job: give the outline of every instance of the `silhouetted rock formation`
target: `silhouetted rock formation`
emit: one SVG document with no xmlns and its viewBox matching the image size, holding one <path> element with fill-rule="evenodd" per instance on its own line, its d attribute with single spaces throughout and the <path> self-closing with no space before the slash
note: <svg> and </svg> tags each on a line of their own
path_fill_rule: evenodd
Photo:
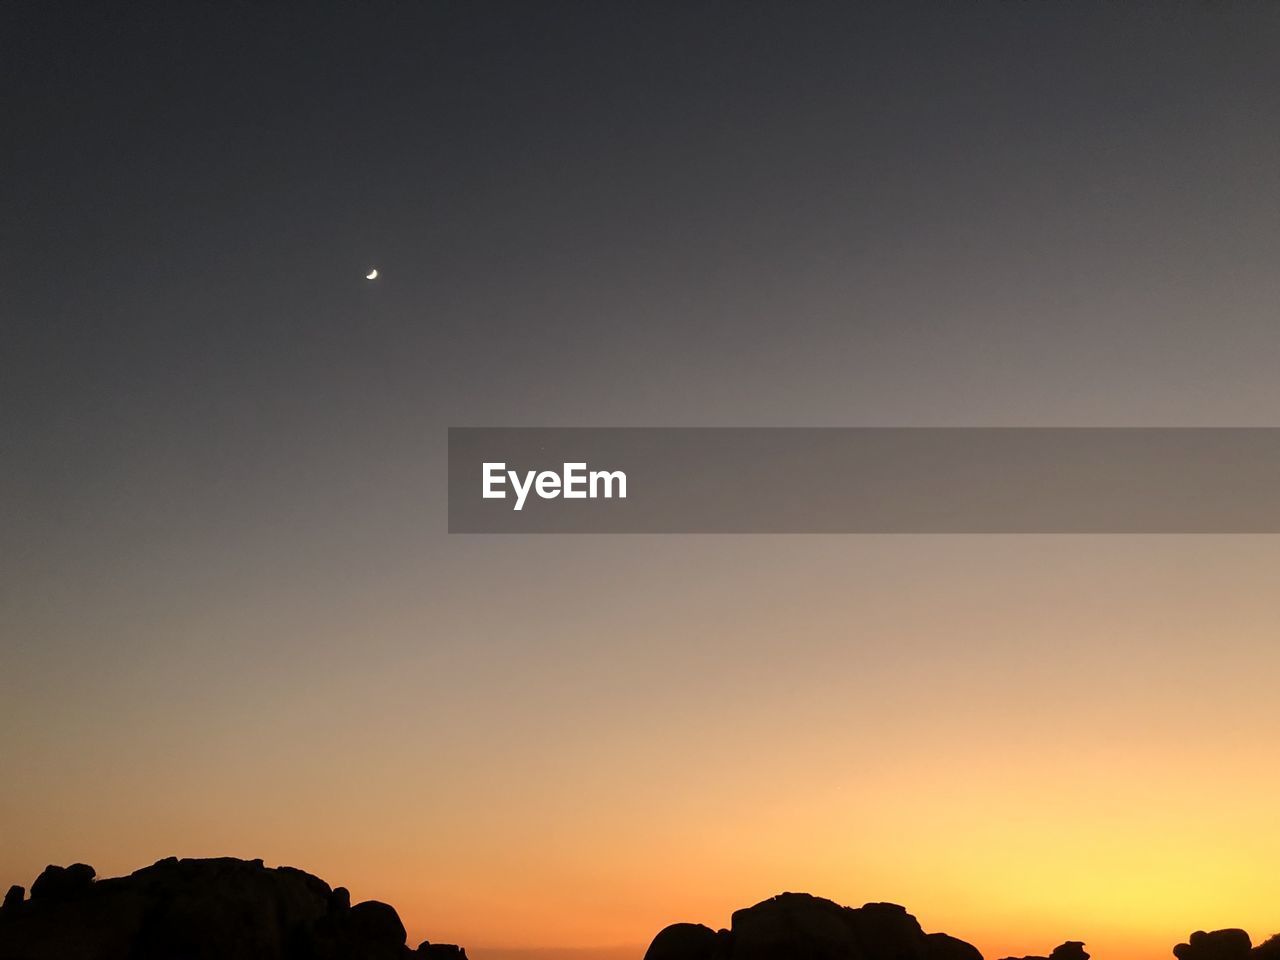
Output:
<svg viewBox="0 0 1280 960">
<path fill-rule="evenodd" d="M 433 944 L 427 941 L 422 941 L 416 951 L 414 956 L 428 958 L 432 960 L 466 960 L 465 950 L 454 944 Z"/>
<path fill-rule="evenodd" d="M 1090 956 L 1084 949 L 1084 943 L 1080 941 L 1067 941 L 1055 948 L 1050 954 L 1048 958 L 1037 956 L 1029 956 L 1021 958 L 1005 958 L 1005 960 L 1089 960 Z"/>
<path fill-rule="evenodd" d="M 1224 929 L 1211 932 L 1197 931 L 1189 936 L 1189 942 L 1177 945 L 1173 949 L 1174 956 L 1179 960 L 1250 960 L 1252 944 L 1249 934 L 1242 929 Z"/>
<path fill-rule="evenodd" d="M 729 936 L 728 931 L 714 931 L 705 925 L 686 923 L 676 923 L 665 928 L 656 936 L 646 952 L 645 960 L 708 960 L 727 956 L 727 951 L 719 948 L 721 941 L 727 942 Z"/>
<path fill-rule="evenodd" d="M 944 933 L 934 933 L 925 935 L 929 945 L 929 956 L 935 960 L 982 960 L 982 954 L 972 945 L 960 939 Z"/>
<path fill-rule="evenodd" d="M 658 933 L 645 955 L 645 960 L 856 960 L 982 960 L 980 952 L 968 943 L 943 934 L 926 935 L 916 920 L 901 906 L 875 902 L 856 910 L 805 894 L 786 893 L 733 914 L 730 930 L 717 932 L 695 924 L 675 924 Z"/>
<path fill-rule="evenodd" d="M 95 881 L 92 866 L 48 867 L 31 887 L 31 898 L 24 901 L 22 887 L 11 888 L 0 911 L 0 960 L 318 960 L 407 960 L 428 957 L 432 960 L 466 960 L 466 952 L 455 946 L 423 942 L 415 952 L 406 946 L 406 931 L 393 907 L 373 900 L 351 905 L 349 892 L 291 867 L 266 868 L 261 860 L 245 861 L 232 858 L 185 860 L 169 858 L 122 878 Z"/>
<path fill-rule="evenodd" d="M 857 910 L 805 894 L 785 893 L 733 914 L 730 929 L 717 931 L 699 924 L 676 923 L 660 931 L 648 948 L 644 960 L 982 960 L 982 954 L 972 945 L 943 933 L 924 934 L 915 918 L 899 905 L 872 902 Z M 1253 949 L 1248 934 L 1241 930 L 1221 930 L 1210 933 L 1198 932 L 1173 950 L 1176 960 L 1280 960 L 1280 934 Z M 1082 941 L 1068 941 L 1055 948 L 1048 957 L 1034 956 L 1016 960 L 1091 960 Z"/>
<path fill-rule="evenodd" d="M 394 907 L 375 900 L 352 904 L 349 892 L 293 867 L 266 868 L 261 860 L 168 858 L 125 877 L 95 881 L 95 869 L 85 864 L 46 867 L 32 885 L 30 900 L 21 886 L 10 886 L 0 909 L 0 960 L 453 960 L 468 960 L 460 946 L 423 942 L 413 951 L 406 944 L 406 931 Z M 699 924 L 675 923 L 657 933 L 643 960 L 983 960 L 976 947 L 944 933 L 926 934 L 903 906 L 874 902 L 855 909 L 806 894 L 785 893 L 732 914 L 730 929 L 717 931 Z M 1210 932 L 1198 931 L 1173 949 L 1175 960 L 1280 960 L 1280 934 L 1255 947 L 1245 930 L 1227 929 Z M 1018 960 L 1091 960 L 1081 941 L 1066 941 L 1045 957 L 1025 957 Z"/>
<path fill-rule="evenodd" d="M 94 867 L 81 863 L 75 863 L 68 867 L 49 865 L 33 883 L 31 889 L 31 900 L 42 903 L 63 901 L 73 899 L 88 892 L 96 874 Z"/>
</svg>

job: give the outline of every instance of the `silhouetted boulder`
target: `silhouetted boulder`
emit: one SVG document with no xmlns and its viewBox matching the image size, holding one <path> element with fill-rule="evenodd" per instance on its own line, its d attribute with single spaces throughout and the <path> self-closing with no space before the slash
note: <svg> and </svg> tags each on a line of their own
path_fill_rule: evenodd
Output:
<svg viewBox="0 0 1280 960">
<path fill-rule="evenodd" d="M 979 951 L 963 941 L 944 935 L 925 935 L 915 918 L 899 905 L 872 902 L 857 910 L 806 894 L 785 893 L 733 914 L 730 930 L 717 933 L 694 924 L 676 924 L 661 931 L 647 950 L 645 960 L 858 960 L 982 960 Z"/>
<path fill-rule="evenodd" d="M 467 960 L 465 949 L 453 944 L 433 944 L 428 941 L 423 941 L 418 946 L 415 952 L 415 956 L 432 960 Z"/>
<path fill-rule="evenodd" d="M 1174 956 L 1180 960 L 1250 960 L 1252 945 L 1248 932 L 1238 929 L 1225 929 L 1210 932 L 1198 931 L 1190 935 L 1188 943 L 1179 944 L 1173 948 Z"/>
<path fill-rule="evenodd" d="M 373 956 L 399 957 L 404 951 L 407 936 L 406 931 L 395 909 L 389 905 L 378 901 L 366 901 L 352 906 L 348 914 L 347 926 L 356 940 L 365 944 Z"/>
<path fill-rule="evenodd" d="M 1080 941 L 1067 941 L 1053 949 L 1047 958 L 1040 956 L 1029 956 L 1021 958 L 1005 958 L 1005 960 L 1089 960 L 1090 955 L 1084 950 L 1084 943 Z"/>
<path fill-rule="evenodd" d="M 964 941 L 944 933 L 934 933 L 926 935 L 928 954 L 929 960 L 983 960 L 982 955 L 976 947 Z"/>
<path fill-rule="evenodd" d="M 1276 934 L 1258 946 L 1254 947 L 1250 955 L 1250 960 L 1280 960 L 1280 934 Z"/>
<path fill-rule="evenodd" d="M 775 960 L 786 957 L 804 956 L 815 960 L 860 956 L 852 926 L 844 908 L 830 901 L 803 894 L 786 893 L 734 913 L 731 920 L 732 956 L 735 960 Z"/>
<path fill-rule="evenodd" d="M 92 867 L 47 868 L 33 887 L 31 900 L 20 899 L 0 912 L 0 960 L 302 960 L 408 960 L 416 954 L 405 946 L 405 929 L 393 907 L 373 900 L 350 907 L 350 895 L 303 871 L 288 867 L 266 868 L 261 860 L 245 861 L 230 858 L 195 860 L 169 858 L 122 878 L 93 881 Z M 460 951 L 451 960 L 464 960 Z"/>
<path fill-rule="evenodd" d="M 93 867 L 82 863 L 76 863 L 66 867 L 49 865 L 32 884 L 31 897 L 32 901 L 51 902 L 76 898 L 87 892 L 93 882 L 96 872 Z"/>
<path fill-rule="evenodd" d="M 1080 941 L 1067 941 L 1052 950 L 1048 957 L 1036 956 L 1029 956 L 1021 958 L 1005 958 L 1005 960 L 1089 960 L 1090 955 L 1084 950 L 1084 943 Z"/>
<path fill-rule="evenodd" d="M 854 926 L 863 955 L 870 958 L 897 958 L 901 960 L 928 960 L 929 946 L 927 939 L 917 920 L 903 906 L 887 903 L 870 903 L 858 910 L 850 910 L 848 915 Z"/>
<path fill-rule="evenodd" d="M 721 940 L 728 935 L 724 930 L 719 933 L 701 924 L 677 923 L 666 927 L 654 938 L 645 954 L 645 960 L 715 960 Z"/>
<path fill-rule="evenodd" d="M 9 910 L 17 909 L 24 901 L 25 891 L 23 887 L 18 885 L 11 885 L 7 891 L 0 909 Z"/>
</svg>

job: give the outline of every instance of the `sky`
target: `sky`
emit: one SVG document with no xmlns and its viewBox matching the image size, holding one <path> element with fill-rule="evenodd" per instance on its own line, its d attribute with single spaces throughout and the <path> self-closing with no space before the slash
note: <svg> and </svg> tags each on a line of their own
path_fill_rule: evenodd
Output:
<svg viewBox="0 0 1280 960">
<path fill-rule="evenodd" d="M 1162 958 L 1193 929 L 1242 925 L 1259 940 L 1279 930 L 1275 680 L 1280 670 L 1280 540 L 1263 536 L 451 536 L 445 533 L 445 439 L 448 426 L 1280 425 L 1280 7 L 1243 4 L 395 3 L 83 5 L 7 4 L 0 19 L 0 654 L 0 882 L 28 885 L 46 863 L 89 862 L 108 877 L 171 855 L 264 857 L 397 905 L 412 938 L 463 943 L 475 960 L 635 958 L 667 922 L 727 924 L 731 911 L 789 889 L 850 903 L 892 900 L 997 959 L 1081 938 L 1104 960 Z"/>
</svg>

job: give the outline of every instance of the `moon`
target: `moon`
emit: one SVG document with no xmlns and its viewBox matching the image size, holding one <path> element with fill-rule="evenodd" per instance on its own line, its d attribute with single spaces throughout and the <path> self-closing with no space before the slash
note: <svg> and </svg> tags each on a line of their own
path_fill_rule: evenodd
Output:
<svg viewBox="0 0 1280 960">
<path fill-rule="evenodd" d="M 377 279 L 378 275 L 378 271 L 376 268 L 372 268 L 369 273 L 365 274 L 365 279 L 371 281 Z"/>
</svg>

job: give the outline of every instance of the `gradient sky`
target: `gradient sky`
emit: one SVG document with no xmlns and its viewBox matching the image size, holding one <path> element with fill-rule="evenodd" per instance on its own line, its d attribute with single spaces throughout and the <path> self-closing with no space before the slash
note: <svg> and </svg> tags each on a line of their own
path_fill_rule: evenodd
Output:
<svg viewBox="0 0 1280 960">
<path fill-rule="evenodd" d="M 1101 960 L 1160 958 L 1192 929 L 1244 925 L 1257 939 L 1280 930 L 1280 710 L 1280 539 L 1272 537 L 447 537 L 444 429 L 456 425 L 1280 425 L 1280 7 L 1267 4 L 318 3 L 286 10 L 246 3 L 90 5 L 7 3 L 0 16 L 0 884 L 29 883 L 46 863 L 85 860 L 111 876 L 168 855 L 238 855 L 297 865 L 399 907 L 413 938 L 463 942 L 478 960 L 539 948 L 581 948 L 581 957 L 633 958 L 666 922 L 727 923 L 730 911 L 789 888 L 853 903 L 890 899 L 996 958 L 1082 938 Z"/>
</svg>

